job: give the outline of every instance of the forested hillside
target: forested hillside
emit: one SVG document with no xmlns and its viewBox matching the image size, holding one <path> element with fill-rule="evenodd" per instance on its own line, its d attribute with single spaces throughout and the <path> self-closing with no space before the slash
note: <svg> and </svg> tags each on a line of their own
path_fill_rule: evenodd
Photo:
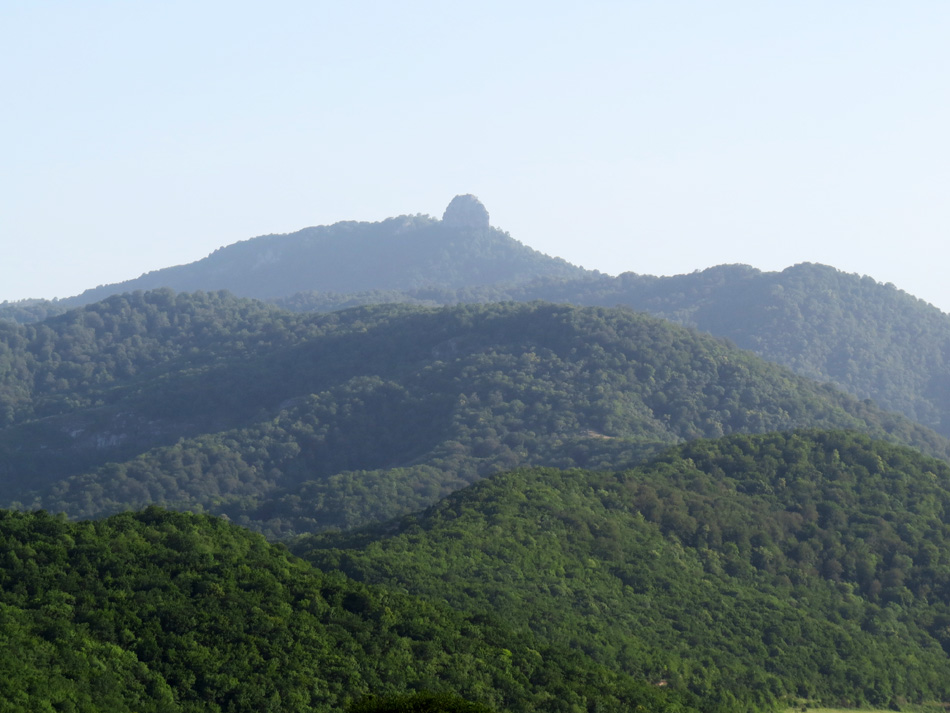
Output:
<svg viewBox="0 0 950 713">
<path fill-rule="evenodd" d="M 34 323 L 117 293 L 164 288 L 187 291 L 227 289 L 236 295 L 266 299 L 292 311 L 326 311 L 395 302 L 425 306 L 504 301 L 546 301 L 579 305 L 627 306 L 723 337 L 808 377 L 833 383 L 860 399 L 871 398 L 881 405 L 950 437 L 950 316 L 890 285 L 820 265 L 800 264 L 780 272 L 764 272 L 744 265 L 725 265 L 674 277 L 657 277 L 629 272 L 614 277 L 585 270 L 534 251 L 489 225 L 487 210 L 472 196 L 457 196 L 441 220 L 419 215 L 393 218 L 377 223 L 348 222 L 306 229 L 293 234 L 263 236 L 224 247 L 202 261 L 149 273 L 135 280 L 91 289 L 79 296 L 56 301 L 28 300 L 0 305 L 0 320 Z"/>
<path fill-rule="evenodd" d="M 649 711 L 713 711 L 685 692 L 664 691 L 597 663 L 582 654 L 560 649 L 432 600 L 355 582 L 336 572 L 319 572 L 259 537 L 216 518 L 167 513 L 154 508 L 97 522 L 72 523 L 44 514 L 0 513 L 0 709 L 5 712 L 69 711 L 233 713 L 340 711 L 370 694 L 385 698 L 422 689 L 446 694 L 435 699 L 454 701 L 457 694 L 482 704 L 455 708 L 461 713 L 484 713 L 486 706 L 511 711 L 631 710 L 641 705 Z M 353 711 L 387 710 L 367 700 Z"/>
<path fill-rule="evenodd" d="M 793 704 L 901 706 L 950 699 L 950 446 L 926 428 L 761 359 L 727 342 L 626 308 L 582 307 L 536 302 L 441 307 L 373 306 L 326 313 L 296 313 L 222 293 L 179 294 L 166 289 L 122 295 L 31 324 L 0 323 L 0 475 L 5 506 L 108 519 L 79 523 L 41 513 L 0 514 L 0 696 L 10 710 L 229 711 L 269 710 L 384 711 L 443 699 L 461 711 L 706 711 L 767 711 Z M 276 538 L 366 526 L 297 539 L 293 548 L 320 568 L 312 569 L 226 519 Z M 176 514 L 157 509 L 115 515 L 154 504 L 222 516 Z M 422 514 L 387 520 L 436 502 Z"/>
<path fill-rule="evenodd" d="M 494 476 L 394 525 L 303 539 L 294 549 L 324 569 L 339 569 L 358 579 L 445 599 L 450 605 L 551 644 L 585 653 L 604 665 L 689 691 L 730 711 L 773 704 L 784 697 L 839 706 L 899 707 L 908 702 L 950 698 L 950 467 L 916 452 L 846 432 L 807 432 L 738 436 L 686 443 L 635 469 L 621 472 L 525 470 Z"/>
<path fill-rule="evenodd" d="M 881 407 L 901 413 L 944 434 L 950 434 L 950 315 L 889 285 L 821 265 L 801 264 L 776 273 L 763 272 L 744 266 L 723 266 L 688 275 L 667 278 L 621 275 L 606 289 L 593 287 L 598 280 L 589 280 L 591 288 L 563 296 L 525 292 L 524 299 L 545 299 L 583 304 L 622 304 L 729 339 L 771 361 L 786 365 L 805 376 L 833 383 L 860 398 L 873 398 Z"/>
<path fill-rule="evenodd" d="M 277 537 L 331 527 L 349 527 L 415 509 L 488 474 L 523 465 L 619 467 L 638 463 L 667 445 L 687 439 L 800 427 L 852 428 L 948 457 L 948 443 L 925 428 L 802 378 L 714 339 L 626 309 L 580 308 L 534 303 L 442 308 L 374 307 L 323 315 L 293 314 L 223 294 L 177 295 L 167 290 L 116 297 L 33 325 L 0 325 L 0 468 L 6 507 L 39 507 L 89 518 L 153 504 L 219 513 Z"/>
<path fill-rule="evenodd" d="M 950 435 L 950 316 L 908 294 L 867 277 L 844 273 L 824 265 L 800 264 L 780 272 L 764 272 L 743 265 L 725 265 L 686 275 L 659 277 L 626 273 L 617 277 L 591 275 L 568 279 L 548 278 L 528 284 L 488 287 L 471 286 L 456 290 L 436 288 L 350 294 L 303 293 L 275 301 L 282 307 L 298 311 L 329 311 L 358 305 L 397 302 L 432 306 L 444 304 L 539 300 L 580 305 L 626 306 L 725 338 L 767 359 L 785 365 L 804 376 L 833 383 L 859 398 L 872 398 L 885 409 L 897 411 L 945 435 Z"/>
<path fill-rule="evenodd" d="M 219 517 L 166 512 L 155 507 L 79 524 L 42 513 L 0 512 L 0 694 L 4 710 L 143 711 L 438 711 L 437 701 L 460 713 L 629 710 L 718 713 L 773 711 L 808 705 L 905 707 L 950 699 L 950 465 L 914 451 L 847 432 L 807 431 L 703 439 L 671 448 L 650 462 L 626 471 L 529 469 L 494 475 L 450 496 L 424 512 L 356 531 L 307 536 L 292 546 L 316 568 Z"/>
</svg>

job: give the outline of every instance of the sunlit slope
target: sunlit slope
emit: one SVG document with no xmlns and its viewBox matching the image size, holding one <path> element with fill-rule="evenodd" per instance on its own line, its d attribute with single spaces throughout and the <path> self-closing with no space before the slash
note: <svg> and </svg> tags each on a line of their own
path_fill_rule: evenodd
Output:
<svg viewBox="0 0 950 713">
<path fill-rule="evenodd" d="M 340 711 L 366 694 L 386 696 L 422 689 L 455 693 L 498 710 L 568 712 L 588 703 L 617 711 L 643 705 L 650 711 L 696 711 L 693 698 L 662 691 L 570 652 L 562 651 L 432 601 L 354 582 L 337 573 L 317 571 L 255 535 L 218 519 L 149 510 L 96 522 L 72 523 L 45 514 L 0 513 L 0 672 L 0 708 L 11 712 L 60 711 L 128 711 L 234 713 Z"/>
<path fill-rule="evenodd" d="M 304 538 L 295 549 L 322 568 L 338 568 L 358 579 L 395 586 L 420 595 L 441 597 L 459 609 L 482 612 L 489 620 L 536 635 L 541 640 L 584 652 L 603 664 L 740 708 L 749 702 L 761 705 L 783 698 L 848 705 L 889 706 L 901 701 L 948 700 L 950 689 L 950 467 L 911 450 L 848 433 L 807 431 L 790 434 L 740 435 L 678 446 L 651 463 L 624 472 L 525 470 L 494 476 L 454 495 L 418 515 L 364 531 Z"/>
</svg>

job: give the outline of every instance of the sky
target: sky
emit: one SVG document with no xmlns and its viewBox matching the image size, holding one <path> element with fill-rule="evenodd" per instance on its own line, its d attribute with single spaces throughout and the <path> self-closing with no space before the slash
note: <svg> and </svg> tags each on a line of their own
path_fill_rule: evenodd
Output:
<svg viewBox="0 0 950 713">
<path fill-rule="evenodd" d="M 160 268 L 198 260 L 221 246 L 262 234 L 292 232 L 308 226 L 420 213 L 439 217 L 454 194 L 475 193 L 487 207 L 493 224 L 535 249 L 605 273 L 678 274 L 729 262 L 775 271 L 802 262 L 818 262 L 887 282 L 950 312 L 950 135 L 950 2 L 750 1 L 425 2 L 174 0 L 135 2 L 128 0 L 2 0 L 0 18 L 0 300 L 64 297 Z"/>
</svg>

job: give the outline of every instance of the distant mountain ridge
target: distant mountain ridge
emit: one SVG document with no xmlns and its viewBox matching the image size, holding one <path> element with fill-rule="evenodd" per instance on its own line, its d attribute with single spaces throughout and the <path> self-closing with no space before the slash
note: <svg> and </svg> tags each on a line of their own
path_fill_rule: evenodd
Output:
<svg viewBox="0 0 950 713">
<path fill-rule="evenodd" d="M 541 277 L 578 277 L 589 273 L 585 270 L 527 247 L 499 229 L 490 227 L 488 210 L 472 195 L 453 198 L 441 220 L 425 215 L 405 215 L 376 222 L 345 221 L 328 226 L 310 227 L 290 234 L 261 236 L 222 247 L 204 259 L 189 264 L 157 270 L 124 282 L 96 287 L 61 302 L 70 307 L 99 301 L 112 294 L 166 287 L 182 292 L 227 290 L 238 296 L 268 300 L 310 290 L 346 293 L 370 290 L 406 290 L 421 287 L 457 288 L 529 281 Z"/>
</svg>

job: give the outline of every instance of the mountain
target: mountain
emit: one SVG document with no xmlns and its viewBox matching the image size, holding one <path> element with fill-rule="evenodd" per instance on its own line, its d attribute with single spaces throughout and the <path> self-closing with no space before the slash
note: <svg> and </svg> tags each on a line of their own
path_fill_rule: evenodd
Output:
<svg viewBox="0 0 950 713">
<path fill-rule="evenodd" d="M 945 315 L 887 286 L 819 266 L 797 266 L 777 275 L 731 265 L 677 278 L 594 275 L 538 255 L 488 227 L 488 212 L 472 197 L 459 197 L 439 221 L 423 217 L 321 228 L 317 253 L 334 257 L 323 269 L 298 233 L 264 260 L 257 244 L 223 251 L 247 286 L 348 273 L 356 293 L 301 293 L 280 302 L 301 312 L 220 291 L 137 290 L 65 311 L 65 302 L 17 304 L 20 322 L 0 321 L 0 507 L 61 512 L 0 512 L 0 699 L 3 710 L 348 710 L 571 711 L 638 710 L 720 713 L 824 704 L 894 708 L 950 699 L 950 441 L 923 426 L 735 347 L 743 343 L 816 377 L 830 377 L 943 428 Z M 358 268 L 416 256 L 385 286 Z M 289 543 L 309 566 L 237 524 Z M 572 306 L 533 299 L 646 308 L 681 325 L 620 306 Z M 339 306 L 377 301 L 415 302 L 407 305 Z M 509 269 L 503 282 L 491 282 L 500 263 Z"/>
<path fill-rule="evenodd" d="M 361 308 L 328 314 L 294 314 L 222 293 L 179 294 L 164 290 L 115 297 L 33 325 L 0 324 L 0 478 L 4 484 L 2 506 L 63 511 L 74 517 L 96 517 L 153 504 L 218 513 L 275 537 L 380 520 L 426 505 L 489 474 L 523 465 L 602 468 L 635 465 L 674 443 L 694 438 L 811 426 L 855 429 L 950 459 L 950 444 L 929 430 L 763 361 L 722 341 L 630 310 L 513 303 L 431 309 L 403 306 Z"/>
<path fill-rule="evenodd" d="M 604 666 L 689 692 L 727 711 L 787 707 L 793 704 L 900 708 L 909 702 L 950 699 L 950 467 L 944 462 L 852 433 L 804 431 L 793 433 L 733 436 L 683 444 L 632 470 L 602 472 L 538 469 L 499 474 L 450 496 L 424 512 L 363 530 L 304 538 L 293 549 L 323 569 L 338 569 L 358 580 L 443 600 L 457 610 L 478 613 L 496 624 L 587 655 Z"/>
<path fill-rule="evenodd" d="M 153 508 L 137 514 L 125 514 L 97 522 L 72 523 L 49 515 L 0 512 L 0 672 L 0 710 L 13 713 L 42 711 L 192 713 L 231 713 L 341 711 L 353 705 L 353 713 L 386 712 L 385 701 L 402 701 L 402 710 L 433 710 L 420 705 L 426 701 L 449 702 L 458 713 L 485 713 L 492 708 L 520 713 L 572 711 L 590 705 L 612 710 L 643 709 L 689 713 L 701 710 L 689 693 L 664 691 L 572 652 L 555 648 L 449 607 L 443 603 L 353 581 L 337 572 L 320 572 L 256 535 L 216 518 L 170 513 Z M 368 694 L 383 698 L 383 706 L 370 699 L 354 705 Z M 464 705 L 459 694 L 482 705 Z"/>
<path fill-rule="evenodd" d="M 121 283 L 97 287 L 62 302 L 69 307 L 95 302 L 113 294 L 167 287 L 179 291 L 208 291 L 227 290 L 238 296 L 271 299 L 311 290 L 346 293 L 370 290 L 405 290 L 422 286 L 448 288 L 522 282 L 541 277 L 581 276 L 587 272 L 560 259 L 541 254 L 489 225 L 489 213 L 474 196 L 466 195 L 453 198 L 440 221 L 424 215 L 402 216 L 374 223 L 352 221 L 304 229 L 291 234 L 262 236 L 220 248 L 207 257 L 191 264 L 157 270 Z"/>
<path fill-rule="evenodd" d="M 329 311 L 356 306 L 394 302 L 431 306 L 481 302 L 542 300 L 582 305 L 627 306 L 723 337 L 810 378 L 831 382 L 860 399 L 871 398 L 885 409 L 896 411 L 950 437 L 950 316 L 892 286 L 822 265 L 800 264 L 779 272 L 763 272 L 744 265 L 726 265 L 669 278 L 625 273 L 616 277 L 586 271 L 536 252 L 489 225 L 487 209 L 472 196 L 456 196 L 440 221 L 426 216 L 404 216 L 377 223 L 349 222 L 303 230 L 290 235 L 265 236 L 231 245 L 196 263 L 157 271 L 120 284 L 100 287 L 63 301 L 28 300 L 0 305 L 0 318 L 24 323 L 38 321 L 119 292 L 166 287 L 186 291 L 227 289 L 238 295 L 267 299 L 293 311 Z"/>
<path fill-rule="evenodd" d="M 543 278 L 527 284 L 455 289 L 421 288 L 402 292 L 341 294 L 306 293 L 276 300 L 277 305 L 299 311 L 325 311 L 384 301 L 424 305 L 542 300 L 581 305 L 626 306 L 722 337 L 812 379 L 829 382 L 860 398 L 871 398 L 884 408 L 899 412 L 945 435 L 950 435 L 950 315 L 890 285 L 823 265 L 800 264 L 779 272 L 764 272 L 744 265 L 724 265 L 686 275 L 659 277 L 626 273 L 619 276 L 589 275 L 576 278 Z"/>
</svg>

